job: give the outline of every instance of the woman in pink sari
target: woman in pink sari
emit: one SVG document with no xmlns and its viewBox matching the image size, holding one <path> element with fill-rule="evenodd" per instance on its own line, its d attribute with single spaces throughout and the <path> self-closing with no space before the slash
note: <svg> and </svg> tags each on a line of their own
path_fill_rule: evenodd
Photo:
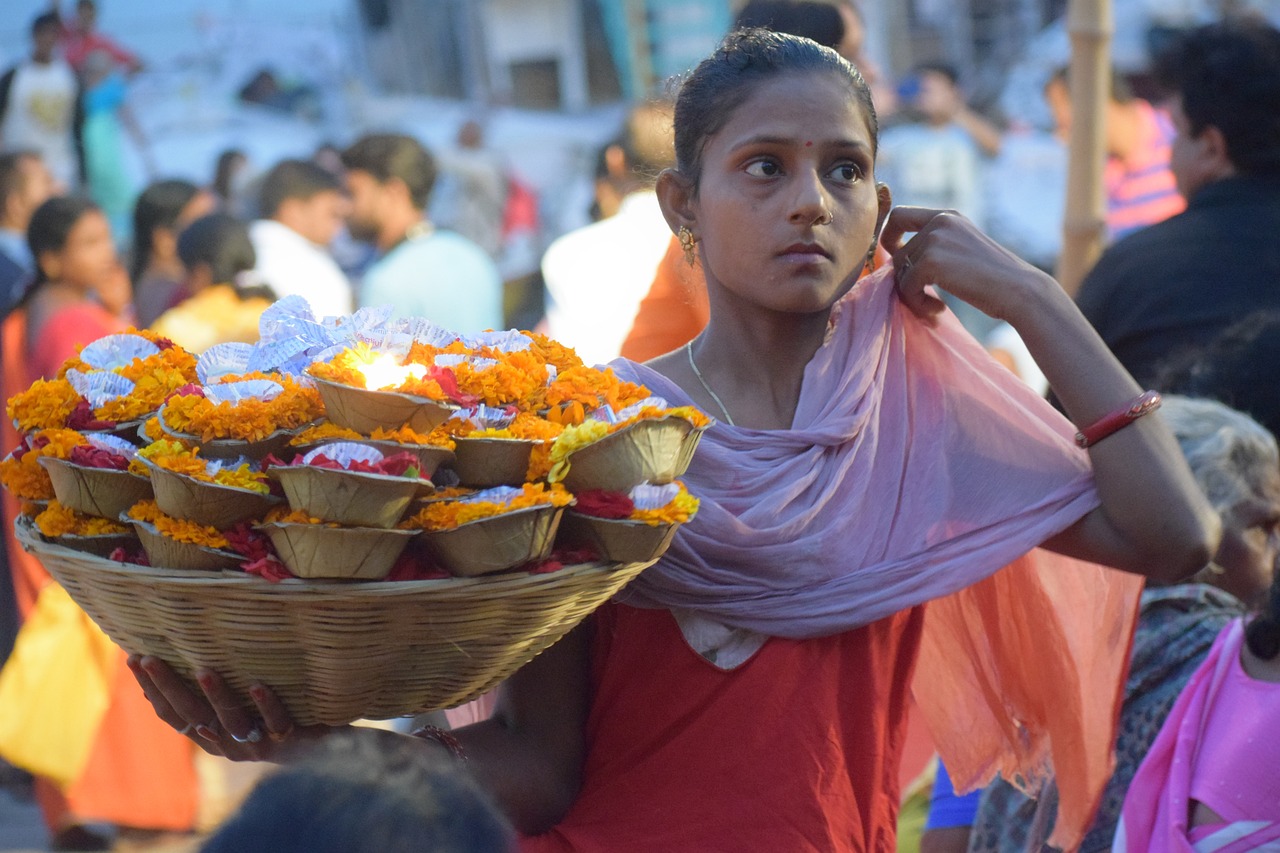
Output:
<svg viewBox="0 0 1280 853">
<path fill-rule="evenodd" d="M 426 746 L 462 756 L 523 835 L 524 851 L 892 850 L 908 692 L 918 658 L 945 713 L 932 717 L 960 785 L 1053 760 L 1082 787 L 1064 800 L 1063 838 L 1083 830 L 1107 770 L 1111 728 L 1140 585 L 1096 567 L 999 570 L 1043 543 L 1064 554 L 1171 579 L 1200 570 L 1216 545 L 1217 527 L 1164 426 L 1136 402 L 1142 389 L 1120 368 L 1056 282 L 1010 255 L 952 212 L 891 208 L 890 190 L 873 179 L 878 127 L 866 82 L 844 59 L 810 41 L 758 30 L 735 32 L 684 84 L 674 113 L 678 167 L 663 173 L 656 188 L 665 216 L 690 257 L 701 256 L 711 308 L 711 323 L 689 346 L 642 365 L 615 361 L 616 372 L 678 405 L 695 404 L 721 419 L 707 434 L 685 480 L 703 506 L 662 559 L 589 621 L 505 682 L 494 717 L 451 733 L 423 732 Z M 280 759 L 323 729 L 298 730 L 267 684 L 251 689 L 257 708 L 243 709 L 216 673 L 201 670 L 194 693 L 157 659 L 130 660 L 159 716 L 210 751 L 237 759 Z M 1018 328 L 1090 445 L 1087 453 L 1071 441 L 1077 429 L 982 353 L 928 287 L 935 283 Z M 858 281 L 880 239 L 894 254 L 894 264 Z M 1071 650 L 1108 648 L 1084 663 Z"/>
</svg>

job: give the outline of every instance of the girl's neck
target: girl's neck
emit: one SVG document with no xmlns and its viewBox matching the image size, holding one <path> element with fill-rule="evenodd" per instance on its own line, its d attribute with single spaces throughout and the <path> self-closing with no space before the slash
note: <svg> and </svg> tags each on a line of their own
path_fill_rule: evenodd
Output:
<svg viewBox="0 0 1280 853">
<path fill-rule="evenodd" d="M 713 297 L 712 320 L 691 348 L 700 379 L 720 398 L 736 425 L 762 429 L 789 429 L 799 400 L 805 368 L 823 342 L 829 317 L 828 313 L 802 315 L 782 314 L 734 302 L 732 296 Z M 725 413 L 712 410 L 710 414 L 720 418 Z"/>
<path fill-rule="evenodd" d="M 153 257 L 144 269 L 141 280 L 154 279 L 161 279 L 171 281 L 183 281 L 185 270 L 180 260 L 176 257 L 169 259 Z"/>
</svg>

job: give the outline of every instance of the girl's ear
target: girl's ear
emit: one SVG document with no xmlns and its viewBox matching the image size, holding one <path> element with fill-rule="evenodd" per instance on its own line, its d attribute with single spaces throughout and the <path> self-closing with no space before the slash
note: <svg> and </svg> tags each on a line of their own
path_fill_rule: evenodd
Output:
<svg viewBox="0 0 1280 853">
<path fill-rule="evenodd" d="M 665 169 L 659 174 L 655 189 L 662 212 L 672 232 L 678 232 L 681 227 L 688 228 L 693 234 L 695 239 L 699 238 L 694 201 L 694 187 L 687 177 L 673 169 Z"/>
<path fill-rule="evenodd" d="M 58 281 L 61 276 L 61 261 L 59 253 L 52 251 L 46 251 L 41 253 L 36 260 L 39 267 L 49 281 Z"/>
</svg>

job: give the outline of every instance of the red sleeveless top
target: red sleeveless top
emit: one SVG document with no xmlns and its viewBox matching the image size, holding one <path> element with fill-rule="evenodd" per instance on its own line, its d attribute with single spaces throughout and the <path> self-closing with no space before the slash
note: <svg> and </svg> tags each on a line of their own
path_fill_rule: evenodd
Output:
<svg viewBox="0 0 1280 853">
<path fill-rule="evenodd" d="M 895 849 L 895 827 L 899 800 L 898 773 L 911 680 L 924 617 L 921 606 L 840 635 L 808 640 L 769 639 L 748 661 L 730 672 L 717 669 L 688 646 L 671 612 L 608 604 L 595 614 L 592 704 L 586 730 L 588 751 L 581 794 L 561 824 L 547 834 L 522 840 L 521 853 L 560 851 L 668 851 L 832 851 L 836 853 L 888 853 Z"/>
</svg>

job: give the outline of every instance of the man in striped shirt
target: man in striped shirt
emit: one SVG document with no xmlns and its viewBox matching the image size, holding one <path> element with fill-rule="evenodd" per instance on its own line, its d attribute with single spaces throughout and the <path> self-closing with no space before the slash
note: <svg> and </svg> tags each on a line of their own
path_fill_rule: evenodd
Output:
<svg viewBox="0 0 1280 853">
<path fill-rule="evenodd" d="M 1105 135 L 1108 158 L 1104 174 L 1109 238 L 1112 242 L 1136 230 L 1166 219 L 1185 209 L 1185 201 L 1178 191 L 1175 178 L 1170 168 L 1171 146 L 1175 130 L 1167 115 L 1144 100 L 1133 96 L 1123 78 L 1113 72 L 1110 98 L 1107 109 Z M 1054 116 L 1058 133 L 1064 139 L 1068 136 L 1071 121 L 1070 100 L 1066 69 L 1061 69 L 1045 86 L 1045 98 Z"/>
</svg>

